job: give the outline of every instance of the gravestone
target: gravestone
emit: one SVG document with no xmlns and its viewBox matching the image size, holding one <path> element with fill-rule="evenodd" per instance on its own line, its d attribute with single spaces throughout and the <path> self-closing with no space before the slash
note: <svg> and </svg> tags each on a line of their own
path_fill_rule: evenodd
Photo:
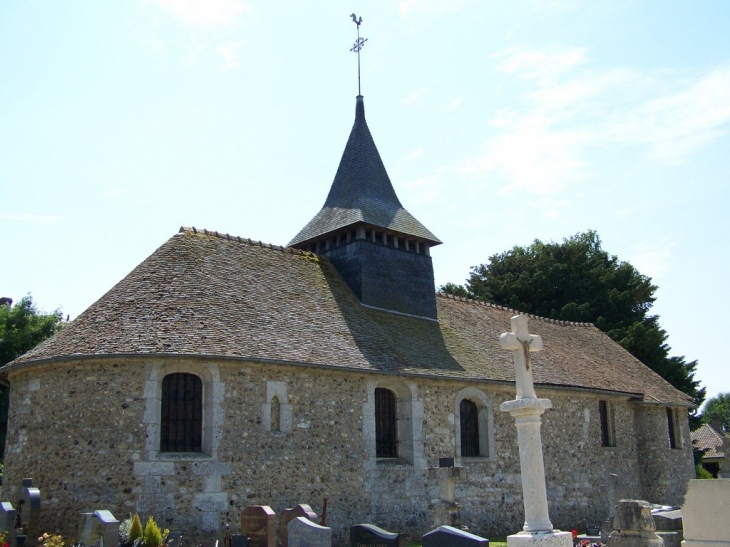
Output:
<svg viewBox="0 0 730 547">
<path fill-rule="evenodd" d="M 288 538 L 287 525 L 293 520 L 298 517 L 303 517 L 313 522 L 317 523 L 318 518 L 309 505 L 305 504 L 298 504 L 297 507 L 285 509 L 280 513 L 278 529 L 281 547 L 288 547 Z"/>
<path fill-rule="evenodd" d="M 664 547 L 680 547 L 683 536 L 683 527 L 681 509 L 654 512 L 652 513 L 656 528 L 656 533 L 664 541 Z"/>
<path fill-rule="evenodd" d="M 16 530 L 15 528 L 16 512 L 11 502 L 0 502 L 0 532 L 8 532 L 8 538 L 7 536 L 8 543 L 12 546 L 16 546 Z"/>
<path fill-rule="evenodd" d="M 276 547 L 276 514 L 269 506 L 257 505 L 247 507 L 242 511 L 241 518 L 241 532 L 248 537 L 248 547 Z"/>
<path fill-rule="evenodd" d="M 406 534 L 392 533 L 371 524 L 360 524 L 350 527 L 350 539 L 351 547 L 407 547 L 408 542 Z"/>
<path fill-rule="evenodd" d="M 707 480 L 700 480 L 694 479 L 689 481 L 688 489 L 682 511 L 684 539 L 681 543 L 682 547 L 701 547 L 709 545 L 716 547 L 730 547 L 730 527 L 727 522 L 730 514 L 730 480 L 725 479 Z"/>
<path fill-rule="evenodd" d="M 182 543 L 183 536 L 183 532 L 177 531 L 171 531 L 168 535 L 166 542 L 167 547 L 181 547 Z"/>
<path fill-rule="evenodd" d="M 437 468 L 429 468 L 428 473 L 429 479 L 435 479 L 439 481 L 439 502 L 433 505 L 433 525 L 437 527 L 443 525 L 467 529 L 463 524 L 460 512 L 460 506 L 455 499 L 455 480 L 461 476 L 461 468 L 453 466 L 454 458 L 440 458 L 438 462 L 442 463 L 451 464 L 451 466 L 441 465 Z"/>
<path fill-rule="evenodd" d="M 288 523 L 287 529 L 288 543 L 289 547 L 332 547 L 332 529 L 328 527 L 322 526 L 304 517 L 297 517 Z"/>
<path fill-rule="evenodd" d="M 613 524 L 614 531 L 608 537 L 608 547 L 663 547 L 663 541 L 656 533 L 656 527 L 651 514 L 651 504 L 642 500 L 619 500 L 616 506 Z"/>
<path fill-rule="evenodd" d="M 248 538 L 244 535 L 239 534 L 235 534 L 231 536 L 231 547 L 248 547 Z"/>
<path fill-rule="evenodd" d="M 109 510 L 98 510 L 93 513 L 81 513 L 78 530 L 78 543 L 87 546 L 98 546 L 105 545 L 115 547 L 119 540 L 119 522 Z"/>
<path fill-rule="evenodd" d="M 36 547 L 39 535 L 39 528 L 38 528 L 41 505 L 40 490 L 32 486 L 32 478 L 23 478 L 16 495 L 16 528 L 21 529 L 26 537 L 25 544 L 29 547 Z"/>
<path fill-rule="evenodd" d="M 489 547 L 489 540 L 451 526 L 443 525 L 422 536 L 422 543 L 423 547 Z"/>
</svg>

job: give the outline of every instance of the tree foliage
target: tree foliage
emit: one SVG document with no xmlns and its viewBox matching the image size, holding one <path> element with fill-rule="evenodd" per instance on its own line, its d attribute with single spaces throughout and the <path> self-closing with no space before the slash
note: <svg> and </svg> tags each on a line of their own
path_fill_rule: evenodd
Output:
<svg viewBox="0 0 730 547">
<path fill-rule="evenodd" d="M 725 392 L 719 394 L 716 396 L 709 399 L 704 406 L 702 417 L 702 421 L 706 423 L 717 421 L 721 422 L 723 427 L 726 431 L 730 431 L 730 392 Z"/>
<path fill-rule="evenodd" d="M 0 306 L 0 366 L 4 365 L 17 358 L 57 332 L 61 326 L 61 312 L 57 310 L 50 314 L 45 314 L 38 309 L 34 303 L 31 296 L 27 295 L 12 307 L 4 304 Z M 7 388 L 0 385 L 0 457 L 4 451 L 7 420 L 7 409 L 8 403 Z"/>
<path fill-rule="evenodd" d="M 489 258 L 489 262 L 473 267 L 465 285 L 447 284 L 439 288 L 443 292 L 497 304 L 540 316 L 560 320 L 592 323 L 678 389 L 692 396 L 698 408 L 704 399 L 705 390 L 694 377 L 697 361 L 686 362 L 684 357 L 670 357 L 666 331 L 660 327 L 657 316 L 648 314 L 654 301 L 657 288 L 647 276 L 640 274 L 630 263 L 621 261 L 601 248 L 601 241 L 596 231 L 587 231 L 565 239 L 562 243 L 535 241 L 527 247 L 518 246 Z"/>
</svg>

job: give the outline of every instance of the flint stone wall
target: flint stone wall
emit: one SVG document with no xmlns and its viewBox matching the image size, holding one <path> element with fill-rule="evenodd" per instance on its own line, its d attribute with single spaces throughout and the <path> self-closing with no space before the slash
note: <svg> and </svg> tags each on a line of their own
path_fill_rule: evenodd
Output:
<svg viewBox="0 0 730 547">
<path fill-rule="evenodd" d="M 520 530 L 524 521 L 515 422 L 497 409 L 500 403 L 514 397 L 514 386 L 352 373 L 324 369 L 244 363 L 238 361 L 151 357 L 147 359 L 101 359 L 37 365 L 10 373 L 10 405 L 2 499 L 10 499 L 22 477 L 32 477 L 42 496 L 41 528 L 74 536 L 78 513 L 108 508 L 120 520 L 136 510 L 144 518 L 151 513 L 166 528 L 185 531 L 190 538 L 218 535 L 225 524 L 238 534 L 242 508 L 252 504 L 270 505 L 276 512 L 306 502 L 319 514 L 323 497 L 329 497 L 328 518 L 335 544 L 346 543 L 351 524 L 370 522 L 387 529 L 419 536 L 431 529 L 433 508 L 439 502 L 439 482 L 427 473 L 442 457 L 454 457 L 456 440 L 455 397 L 467 385 L 480 389 L 492 407 L 492 454 L 456 462 L 463 467 L 454 489 L 464 522 L 478 536 L 502 535 Z M 619 498 L 645 498 L 657 503 L 680 504 L 693 469 L 690 442 L 681 449 L 670 449 L 664 407 L 647 407 L 617 397 L 610 400 L 615 410 L 616 448 L 601 447 L 597 393 L 538 389 L 538 395 L 552 399 L 554 408 L 544 414 L 542 431 L 550 512 L 553 524 L 565 529 L 603 521 Z M 197 372 L 204 378 L 206 452 L 202 454 L 157 454 L 158 392 L 153 389 L 164 373 Z M 397 389 L 399 400 L 410 397 L 412 420 L 401 420 L 400 427 L 409 427 L 411 447 L 407 460 L 376 461 L 371 398 L 376 385 Z M 272 431 L 265 411 L 267 396 L 285 389 L 291 414 L 290 431 Z M 689 440 L 688 423 L 683 419 L 682 436 Z"/>
</svg>

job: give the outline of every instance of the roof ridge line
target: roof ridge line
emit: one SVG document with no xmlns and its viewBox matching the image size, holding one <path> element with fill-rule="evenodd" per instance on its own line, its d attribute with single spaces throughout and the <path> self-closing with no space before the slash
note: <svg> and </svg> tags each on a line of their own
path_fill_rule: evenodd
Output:
<svg viewBox="0 0 730 547">
<path fill-rule="evenodd" d="M 227 233 L 224 234 L 217 231 L 213 231 L 205 229 L 199 229 L 195 227 L 191 227 L 181 226 L 177 234 L 184 233 L 202 234 L 240 243 L 263 248 L 301 256 L 318 256 L 311 252 L 289 247 L 285 247 L 280 245 L 276 245 L 238 236 L 233 236 Z"/>
<path fill-rule="evenodd" d="M 517 314 L 521 314 L 526 316 L 531 319 L 534 319 L 539 321 L 562 326 L 570 326 L 590 328 L 591 327 L 595 328 L 594 323 L 584 322 L 577 322 L 553 319 L 540 316 L 488 302 L 480 301 L 470 297 L 462 297 L 437 291 L 435 296 L 439 297 L 467 303 L 478 306 L 485 306 Z"/>
</svg>

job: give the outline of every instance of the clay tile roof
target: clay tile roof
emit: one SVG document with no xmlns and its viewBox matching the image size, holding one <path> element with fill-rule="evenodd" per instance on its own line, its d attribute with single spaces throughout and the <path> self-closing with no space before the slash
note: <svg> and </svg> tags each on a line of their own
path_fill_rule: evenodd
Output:
<svg viewBox="0 0 730 547">
<path fill-rule="evenodd" d="M 358 223 L 363 223 L 424 239 L 436 245 L 442 242 L 407 211 L 400 203 L 379 154 L 365 119 L 363 97 L 358 95 L 356 106 L 356 118 L 328 196 L 322 210 L 290 241 L 289 246 L 293 246 Z"/>
<path fill-rule="evenodd" d="M 691 433 L 691 439 L 693 443 L 698 449 L 706 451 L 703 458 L 722 458 L 726 455 L 722 449 L 723 446 L 724 436 L 708 424 L 704 424 L 699 428 Z"/>
<path fill-rule="evenodd" d="M 514 383 L 514 370 L 510 354 L 499 346 L 499 335 L 509 329 L 514 310 L 441 295 L 437 298 L 438 321 L 407 316 L 362 306 L 331 264 L 318 255 L 294 249 L 274 246 L 204 230 L 181 229 L 112 289 L 50 339 L 6 366 L 5 370 L 38 361 L 54 361 L 106 355 L 143 355 L 154 354 L 201 355 L 410 375 Z M 535 384 L 614 392 L 655 404 L 691 406 L 691 399 L 675 389 L 591 324 L 577 324 L 533 318 L 529 330 L 543 337 L 544 349 L 532 357 Z"/>
</svg>

